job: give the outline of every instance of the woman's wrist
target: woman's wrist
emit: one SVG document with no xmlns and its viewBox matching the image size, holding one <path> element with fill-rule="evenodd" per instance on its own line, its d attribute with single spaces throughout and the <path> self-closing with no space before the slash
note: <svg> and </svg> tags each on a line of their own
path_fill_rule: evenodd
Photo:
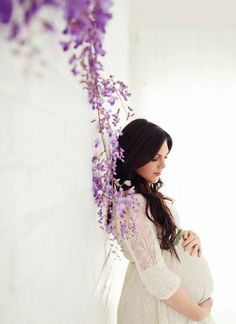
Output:
<svg viewBox="0 0 236 324">
<path fill-rule="evenodd" d="M 200 306 L 199 307 L 199 314 L 197 315 L 195 320 L 197 321 L 201 321 L 202 320 L 208 315 L 209 311 L 207 311 L 204 307 Z"/>
<path fill-rule="evenodd" d="M 198 304 L 194 301 L 183 287 L 179 287 L 177 290 L 169 299 L 165 300 L 165 303 L 169 306 L 173 308 L 180 313 L 181 313 L 185 316 L 194 321 L 200 321 L 204 319 L 209 313 L 212 305 L 212 300 L 207 300 L 200 304 Z"/>
</svg>

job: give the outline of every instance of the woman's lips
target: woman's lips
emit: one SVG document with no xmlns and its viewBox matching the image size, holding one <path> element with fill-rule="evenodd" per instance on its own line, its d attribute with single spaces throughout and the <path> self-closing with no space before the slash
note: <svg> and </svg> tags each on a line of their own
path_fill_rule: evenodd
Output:
<svg viewBox="0 0 236 324">
<path fill-rule="evenodd" d="M 155 176 L 160 176 L 162 174 L 160 173 L 154 173 Z"/>
</svg>

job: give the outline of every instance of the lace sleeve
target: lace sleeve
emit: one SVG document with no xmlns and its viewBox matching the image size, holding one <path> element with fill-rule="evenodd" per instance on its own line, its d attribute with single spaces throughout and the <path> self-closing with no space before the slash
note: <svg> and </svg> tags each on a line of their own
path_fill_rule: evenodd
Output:
<svg viewBox="0 0 236 324">
<path fill-rule="evenodd" d="M 123 243 L 128 250 L 132 258 L 135 263 L 143 283 L 149 293 L 157 297 L 157 298 L 165 300 L 172 296 L 176 291 L 180 285 L 180 280 L 179 276 L 170 270 L 165 263 L 161 251 L 155 228 L 152 222 L 147 217 L 145 213 L 145 206 L 146 202 L 144 197 L 138 193 L 136 197 L 139 201 L 141 205 L 139 211 L 135 213 L 130 207 L 127 212 L 128 221 L 133 218 L 135 219 L 136 227 L 135 233 L 132 233 L 127 239 L 123 239 Z"/>
</svg>

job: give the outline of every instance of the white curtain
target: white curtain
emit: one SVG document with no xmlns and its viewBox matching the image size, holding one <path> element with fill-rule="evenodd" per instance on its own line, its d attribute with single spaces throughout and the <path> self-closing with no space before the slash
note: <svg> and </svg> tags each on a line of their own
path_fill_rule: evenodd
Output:
<svg viewBox="0 0 236 324">
<path fill-rule="evenodd" d="M 236 314 L 235 299 L 236 283 L 235 279 L 236 267 L 234 260 L 236 243 L 235 239 L 236 215 L 235 207 L 236 179 L 236 113 L 236 31 L 205 31 L 180 29 L 175 31 L 166 30 L 142 32 L 132 37 L 131 58 L 131 85 L 133 96 L 133 104 L 138 112 L 136 117 L 143 117 L 158 124 L 170 133 L 173 138 L 174 146 L 167 162 L 167 167 L 163 175 L 165 185 L 163 192 L 176 199 L 182 222 L 182 227 L 194 229 L 201 237 L 204 254 L 208 259 L 214 278 L 215 284 L 213 313 L 217 323 L 231 324 L 235 323 Z"/>
</svg>

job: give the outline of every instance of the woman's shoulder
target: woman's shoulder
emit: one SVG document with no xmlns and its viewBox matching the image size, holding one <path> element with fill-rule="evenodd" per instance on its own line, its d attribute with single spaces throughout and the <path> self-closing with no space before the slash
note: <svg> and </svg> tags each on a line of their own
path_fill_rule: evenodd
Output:
<svg viewBox="0 0 236 324">
<path fill-rule="evenodd" d="M 137 192 L 130 193 L 126 191 L 125 191 L 120 195 L 119 196 L 120 198 L 130 200 L 136 200 L 141 203 L 145 203 L 146 202 L 146 198 L 140 193 L 135 193 Z"/>
<path fill-rule="evenodd" d="M 134 195 L 133 193 L 134 200 L 135 198 L 138 202 L 142 203 L 146 203 L 146 198 L 140 193 L 136 193 Z"/>
<path fill-rule="evenodd" d="M 126 205 L 128 208 L 135 212 L 142 211 L 143 211 L 146 205 L 146 198 L 140 193 L 134 193 L 127 196 L 126 197 L 127 200 Z"/>
<path fill-rule="evenodd" d="M 124 191 L 115 195 L 113 201 L 114 206 L 116 206 L 123 209 L 133 210 L 137 212 L 139 209 L 146 206 L 146 199 L 142 194 L 134 192 L 131 193 L 127 192 Z"/>
</svg>

